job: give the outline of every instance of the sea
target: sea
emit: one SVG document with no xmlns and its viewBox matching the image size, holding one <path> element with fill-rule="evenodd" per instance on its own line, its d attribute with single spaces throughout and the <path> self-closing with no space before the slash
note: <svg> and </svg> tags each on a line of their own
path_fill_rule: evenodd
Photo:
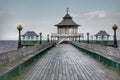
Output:
<svg viewBox="0 0 120 80">
<path fill-rule="evenodd" d="M 7 52 L 9 51 L 16 50 L 18 45 L 18 41 L 16 40 L 0 40 L 0 53 Z"/>
<path fill-rule="evenodd" d="M 0 40 L 0 53 L 6 52 L 14 50 L 16 50 L 18 45 L 18 41 L 16 40 Z M 120 39 L 118 42 L 118 46 L 120 49 Z"/>
</svg>

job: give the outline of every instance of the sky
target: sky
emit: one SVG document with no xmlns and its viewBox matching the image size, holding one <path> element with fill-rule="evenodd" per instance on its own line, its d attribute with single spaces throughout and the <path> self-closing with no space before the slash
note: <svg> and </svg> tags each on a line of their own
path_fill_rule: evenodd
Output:
<svg viewBox="0 0 120 80">
<path fill-rule="evenodd" d="M 120 41 L 120 0 L 0 0 L 0 40 L 17 40 L 18 38 L 18 32 L 17 27 L 20 23 L 23 27 L 22 34 L 23 34 L 27 31 L 35 31 L 38 35 L 40 31 L 41 32 L 42 32 L 45 39 L 47 34 L 55 33 L 57 32 L 57 28 L 54 25 L 59 23 L 62 19 L 62 18 L 66 13 L 66 8 L 69 8 L 69 13 L 73 18 L 74 21 L 78 24 L 83 25 L 79 27 L 79 33 L 84 33 L 86 39 L 86 33 L 88 32 L 91 34 L 89 35 L 94 35 L 100 31 L 101 30 L 105 30 L 108 34 L 112 35 L 110 37 L 110 39 L 113 39 L 113 32 L 112 28 L 113 24 L 119 25 L 118 26 L 117 35 L 117 39 L 119 39 Z"/>
</svg>

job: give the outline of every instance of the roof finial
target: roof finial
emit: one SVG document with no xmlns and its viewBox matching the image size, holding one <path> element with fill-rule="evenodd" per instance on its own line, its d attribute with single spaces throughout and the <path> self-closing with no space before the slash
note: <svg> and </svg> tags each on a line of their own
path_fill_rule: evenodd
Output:
<svg viewBox="0 0 120 80">
<path fill-rule="evenodd" d="M 68 10 L 66 10 L 68 14 L 69 11 L 69 8 L 65 8 Z"/>
</svg>

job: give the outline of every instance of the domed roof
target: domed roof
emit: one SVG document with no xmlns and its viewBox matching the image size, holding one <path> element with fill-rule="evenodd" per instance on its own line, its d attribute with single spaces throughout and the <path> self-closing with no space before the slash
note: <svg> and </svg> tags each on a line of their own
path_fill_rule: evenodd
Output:
<svg viewBox="0 0 120 80">
<path fill-rule="evenodd" d="M 59 23 L 54 26 L 58 26 L 60 27 L 65 26 L 71 26 L 75 27 L 82 26 L 78 24 L 73 21 L 71 16 L 69 15 L 68 10 L 67 8 L 67 13 L 66 14 L 63 18 L 63 20 Z"/>
<path fill-rule="evenodd" d="M 73 21 L 71 16 L 67 13 L 63 18 L 63 20 L 59 23 L 54 26 L 77 26 L 75 27 L 81 26 Z"/>
<path fill-rule="evenodd" d="M 72 18 L 68 13 L 62 18 L 65 19 L 72 19 Z"/>
<path fill-rule="evenodd" d="M 102 30 L 98 32 L 95 36 L 110 36 L 106 31 Z"/>
<path fill-rule="evenodd" d="M 21 36 L 30 36 L 28 37 L 32 36 L 31 37 L 35 36 L 38 37 L 38 35 L 33 31 L 28 31 L 23 35 Z"/>
</svg>

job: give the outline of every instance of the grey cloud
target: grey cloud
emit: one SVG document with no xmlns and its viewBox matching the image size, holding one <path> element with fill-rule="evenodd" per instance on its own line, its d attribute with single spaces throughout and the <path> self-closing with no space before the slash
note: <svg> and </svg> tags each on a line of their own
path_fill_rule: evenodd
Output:
<svg viewBox="0 0 120 80">
<path fill-rule="evenodd" d="M 102 10 L 99 11 L 99 10 L 96 11 L 90 12 L 82 14 L 73 14 L 73 17 L 76 16 L 74 20 L 80 23 L 77 24 L 83 25 L 79 28 L 79 32 L 84 32 L 82 33 L 86 34 L 86 32 L 90 32 L 92 36 L 93 35 L 95 34 L 100 30 L 105 30 L 111 35 L 111 39 L 113 39 L 113 32 L 112 28 L 113 24 L 117 24 L 119 28 L 120 24 L 119 21 L 120 23 L 120 13 L 119 12 L 115 13 L 116 12 L 112 13 Z M 119 29 L 118 27 L 117 34 L 120 34 L 120 28 Z M 117 36 L 120 41 L 120 36 L 117 35 Z"/>
</svg>

